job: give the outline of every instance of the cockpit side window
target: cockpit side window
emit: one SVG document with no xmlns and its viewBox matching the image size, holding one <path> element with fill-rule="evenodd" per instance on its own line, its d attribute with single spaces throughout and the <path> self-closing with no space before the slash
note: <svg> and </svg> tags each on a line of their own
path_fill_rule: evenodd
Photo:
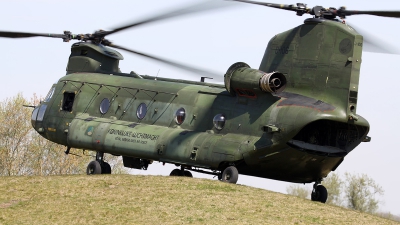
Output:
<svg viewBox="0 0 400 225">
<path fill-rule="evenodd" d="M 44 100 L 44 102 L 49 102 L 53 95 L 55 91 L 55 86 L 53 86 L 49 92 Z"/>
<path fill-rule="evenodd" d="M 72 112 L 73 104 L 75 97 L 75 93 L 68 92 L 64 92 L 64 96 L 63 100 L 62 109 L 64 111 Z"/>
</svg>

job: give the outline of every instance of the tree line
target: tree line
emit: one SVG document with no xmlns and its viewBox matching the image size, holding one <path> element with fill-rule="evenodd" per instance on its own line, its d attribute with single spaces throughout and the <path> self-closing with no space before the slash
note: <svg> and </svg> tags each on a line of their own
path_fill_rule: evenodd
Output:
<svg viewBox="0 0 400 225">
<path fill-rule="evenodd" d="M 383 195 L 384 191 L 373 179 L 364 174 L 356 174 L 344 173 L 345 179 L 342 179 L 339 174 L 331 172 L 329 176 L 322 181 L 322 185 L 324 185 L 328 191 L 328 198 L 326 203 L 329 204 L 346 207 L 363 212 L 373 213 L 378 209 L 379 203 L 378 196 Z M 293 195 L 303 198 L 308 198 L 310 194 L 308 189 L 299 185 L 292 184 L 287 187 L 287 193 Z"/>
<path fill-rule="evenodd" d="M 398 221 L 400 221 L 400 217 L 387 212 L 379 212 L 379 197 L 384 195 L 384 190 L 382 187 L 366 174 L 352 174 L 347 172 L 342 175 L 332 172 L 321 182 L 326 188 L 328 192 L 328 198 L 326 203 L 359 211 L 374 214 L 386 218 Z M 287 186 L 286 190 L 288 194 L 303 198 L 310 198 L 311 193 L 308 188 L 305 187 L 298 184 L 294 184 Z"/>
<path fill-rule="evenodd" d="M 92 152 L 75 149 L 70 149 L 73 154 L 65 155 L 66 147 L 52 142 L 40 136 L 33 128 L 31 124 L 31 120 L 32 108 L 23 106 L 28 105 L 34 106 L 39 104 L 39 98 L 35 95 L 29 100 L 25 99 L 20 93 L 15 96 L 4 100 L 0 102 L 0 176 L 37 175 L 45 175 L 84 174 L 88 163 L 94 158 L 91 156 Z M 122 165 L 120 157 L 115 157 L 107 154 L 106 159 L 113 168 L 113 173 L 127 173 Z"/>
</svg>

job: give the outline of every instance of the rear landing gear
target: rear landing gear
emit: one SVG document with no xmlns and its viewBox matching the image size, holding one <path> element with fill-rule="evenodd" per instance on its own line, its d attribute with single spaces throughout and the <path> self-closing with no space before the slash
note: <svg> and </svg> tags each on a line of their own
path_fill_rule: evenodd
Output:
<svg viewBox="0 0 400 225">
<path fill-rule="evenodd" d="M 323 203 L 325 203 L 327 199 L 328 195 L 327 189 L 322 185 L 321 184 L 320 185 L 321 181 L 316 181 L 313 187 L 313 190 L 311 194 L 311 200 L 313 201 L 317 201 Z"/>
<path fill-rule="evenodd" d="M 109 163 L 103 161 L 104 153 L 102 152 L 96 152 L 96 160 L 91 162 L 88 164 L 86 172 L 87 172 L 87 175 L 104 174 L 111 174 L 111 167 Z"/>
</svg>

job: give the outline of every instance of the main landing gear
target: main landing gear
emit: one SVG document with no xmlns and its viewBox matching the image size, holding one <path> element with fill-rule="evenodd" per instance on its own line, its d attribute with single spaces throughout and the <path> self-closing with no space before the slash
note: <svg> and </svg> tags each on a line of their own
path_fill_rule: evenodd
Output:
<svg viewBox="0 0 400 225">
<path fill-rule="evenodd" d="M 234 166 L 230 166 L 226 167 L 223 171 L 219 172 L 213 171 L 215 172 L 210 172 L 202 170 L 190 168 L 186 168 L 186 171 L 184 166 L 179 166 L 182 168 L 178 169 L 174 169 L 170 174 L 170 176 L 178 176 L 193 177 L 190 171 L 189 170 L 201 173 L 213 175 L 216 175 L 220 181 L 230 183 L 236 184 L 238 180 L 238 176 L 239 174 L 237 168 Z"/>
<path fill-rule="evenodd" d="M 328 195 L 327 189 L 322 185 L 321 184 L 321 180 L 318 181 L 317 180 L 313 186 L 313 189 L 311 195 L 311 200 L 313 201 L 317 201 L 323 203 L 325 203 L 327 199 Z"/>
<path fill-rule="evenodd" d="M 193 176 L 191 172 L 187 170 L 186 171 L 184 166 L 181 166 L 181 169 L 174 169 L 170 174 L 170 176 L 178 176 L 193 177 Z"/>
<path fill-rule="evenodd" d="M 110 164 L 109 164 L 103 160 L 104 158 L 104 153 L 102 152 L 96 152 L 96 160 L 91 162 L 88 164 L 86 172 L 87 172 L 87 175 L 102 174 L 111 174 L 111 168 Z"/>
<path fill-rule="evenodd" d="M 218 174 L 218 178 L 223 182 L 231 183 L 236 184 L 238 180 L 238 176 L 239 174 L 237 168 L 233 166 L 228 166 L 230 167 L 225 168 L 222 173 Z"/>
</svg>

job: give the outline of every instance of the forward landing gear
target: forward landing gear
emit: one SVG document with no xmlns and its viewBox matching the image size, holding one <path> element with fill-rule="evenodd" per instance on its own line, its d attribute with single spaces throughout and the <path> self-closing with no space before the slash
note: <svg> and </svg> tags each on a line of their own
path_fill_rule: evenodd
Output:
<svg viewBox="0 0 400 225">
<path fill-rule="evenodd" d="M 104 153 L 102 152 L 96 152 L 96 160 L 91 162 L 88 164 L 86 172 L 87 172 L 87 175 L 102 174 L 111 174 L 111 167 L 108 163 L 103 161 Z"/>
<path fill-rule="evenodd" d="M 313 187 L 313 190 L 311 194 L 311 200 L 313 201 L 317 201 L 323 203 L 325 203 L 327 199 L 328 195 L 327 189 L 322 185 L 321 184 L 320 185 L 321 181 L 316 181 Z"/>
</svg>

